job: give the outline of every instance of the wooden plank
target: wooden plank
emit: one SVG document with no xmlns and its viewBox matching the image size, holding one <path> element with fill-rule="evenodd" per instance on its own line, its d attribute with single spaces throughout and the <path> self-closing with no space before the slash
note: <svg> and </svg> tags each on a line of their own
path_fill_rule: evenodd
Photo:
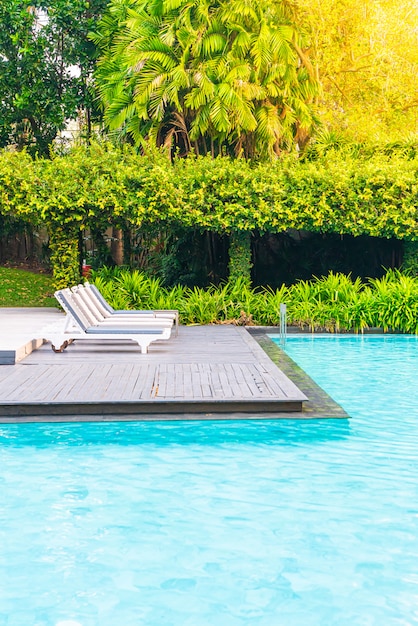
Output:
<svg viewBox="0 0 418 626">
<path fill-rule="evenodd" d="M 253 363 L 248 367 L 255 385 L 258 390 L 260 395 L 264 395 L 268 393 L 269 389 L 260 369 L 259 364 Z"/>
<path fill-rule="evenodd" d="M 100 401 L 104 396 L 102 386 L 102 381 L 105 380 L 110 376 L 111 368 L 110 364 L 101 364 L 94 367 L 90 366 L 83 371 L 79 376 L 75 386 L 71 389 L 68 390 L 68 399 L 75 398 L 81 401 L 93 401 L 91 400 Z"/>
<path fill-rule="evenodd" d="M 33 400 L 31 399 L 39 400 L 39 392 L 42 388 L 46 388 L 51 392 L 55 380 L 54 369 L 49 366 L 37 368 L 27 368 L 19 364 L 15 366 L 17 368 L 16 377 L 13 381 L 13 386 L 8 394 L 6 394 L 5 400 L 13 399 L 17 396 L 20 401 Z"/>
<path fill-rule="evenodd" d="M 53 374 L 51 374 L 53 382 L 53 391 L 54 395 L 51 399 L 48 394 L 48 386 L 44 386 L 42 390 L 42 397 L 39 398 L 40 401 L 47 401 L 50 399 L 53 401 L 71 401 L 72 398 L 77 398 L 77 400 L 81 398 L 80 390 L 83 386 L 86 378 L 91 377 L 93 373 L 91 368 L 78 368 L 76 372 L 74 372 L 72 366 L 60 366 L 50 369 L 53 370 Z M 90 383 L 89 387 L 91 391 L 95 389 L 95 385 Z"/>
<path fill-rule="evenodd" d="M 174 398 L 179 399 L 184 397 L 184 372 L 185 364 L 179 364 L 175 367 L 174 374 L 174 380 L 175 378 L 174 387 Z"/>
<path fill-rule="evenodd" d="M 251 364 L 237 364 L 237 374 L 239 377 L 239 381 L 242 391 L 248 395 L 248 397 L 252 397 L 256 398 L 261 397 L 266 394 L 261 394 L 259 389 L 255 383 L 252 370 L 251 368 Z"/>
<path fill-rule="evenodd" d="M 175 368 L 176 366 L 172 363 L 167 363 L 166 366 L 166 385 L 165 392 L 164 396 L 160 396 L 166 399 L 174 400 L 175 395 Z"/>
<path fill-rule="evenodd" d="M 194 362 L 190 364 L 190 368 L 192 377 L 192 395 L 191 399 L 198 400 L 202 399 L 202 390 L 200 378 L 200 373 L 198 363 Z"/>
<path fill-rule="evenodd" d="M 112 366 L 107 377 L 108 381 L 108 388 L 106 398 L 109 401 L 122 401 L 127 399 L 124 396 L 125 380 L 128 375 L 131 368 L 130 364 L 122 363 L 111 364 Z"/>
<path fill-rule="evenodd" d="M 37 371 L 30 372 L 27 368 L 22 369 L 22 365 L 14 365 L 12 374 L 6 377 L 1 386 L 0 395 L 0 400 L 3 401 L 13 399 L 18 396 L 18 397 L 23 398 L 26 390 L 32 384 L 32 377 L 40 378 L 43 374 L 43 368 L 41 368 Z M 1 372 L 2 367 L 0 369 Z"/>
<path fill-rule="evenodd" d="M 279 397 L 291 397 L 293 391 L 293 387 L 289 388 L 281 384 L 283 379 L 278 380 L 278 377 L 273 376 L 270 372 L 261 367 L 259 367 L 260 372 L 262 375 L 268 389 L 271 395 Z"/>
<path fill-rule="evenodd" d="M 220 378 L 220 367 L 218 363 L 213 363 L 211 367 L 212 384 L 212 388 L 214 397 L 222 397 L 222 384 Z"/>
<path fill-rule="evenodd" d="M 159 399 L 167 397 L 166 389 L 167 385 L 167 369 L 168 365 L 166 363 L 162 363 L 156 367 L 155 378 L 156 384 L 158 387 L 158 393 L 155 397 Z"/>
<path fill-rule="evenodd" d="M 50 401 L 65 400 L 72 397 L 75 392 L 78 396 L 78 391 L 80 379 L 83 374 L 78 368 L 75 372 L 71 367 L 63 365 L 58 367 L 49 366 L 48 371 L 41 384 L 38 385 L 37 391 L 35 398 L 40 401 Z"/>
<path fill-rule="evenodd" d="M 192 372 L 190 364 L 183 364 L 183 390 L 185 399 L 193 399 L 193 379 Z"/>
<path fill-rule="evenodd" d="M 237 369 L 235 363 L 226 363 L 224 366 L 225 370 L 231 390 L 231 397 L 236 398 L 241 398 L 243 393 L 241 387 L 240 383 L 237 377 Z"/>
<path fill-rule="evenodd" d="M 118 379 L 117 376 L 114 387 L 113 400 L 131 400 L 132 398 L 130 391 L 131 382 L 130 381 L 134 367 L 133 363 L 127 363 L 129 364 L 124 364 L 124 368 L 121 373 Z"/>
<path fill-rule="evenodd" d="M 222 390 L 222 394 L 220 394 L 220 397 L 229 398 L 233 398 L 233 392 L 228 375 L 228 373 L 225 368 L 225 364 L 219 364 L 219 378 L 221 385 Z"/>
<path fill-rule="evenodd" d="M 211 382 L 211 372 L 210 365 L 206 363 L 199 363 L 198 366 L 200 385 L 202 394 L 202 398 L 212 398 L 213 396 Z"/>
<path fill-rule="evenodd" d="M 134 372 L 132 376 L 131 395 L 132 400 L 139 400 L 144 393 L 150 398 L 154 382 L 154 367 L 148 363 L 141 365 L 135 364 Z"/>
<path fill-rule="evenodd" d="M 266 394 L 260 393 L 260 389 L 257 385 L 254 378 L 253 369 L 251 366 L 253 364 L 237 364 L 237 369 L 239 369 L 241 373 L 241 380 L 245 382 L 246 389 L 249 394 L 253 397 L 258 398 L 256 397 L 261 397 Z"/>
</svg>

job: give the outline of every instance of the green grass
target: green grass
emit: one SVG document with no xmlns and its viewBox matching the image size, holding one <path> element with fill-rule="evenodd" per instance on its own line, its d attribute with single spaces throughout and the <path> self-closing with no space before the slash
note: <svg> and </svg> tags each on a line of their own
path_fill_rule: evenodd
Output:
<svg viewBox="0 0 418 626">
<path fill-rule="evenodd" d="M 52 279 L 50 276 L 19 269 L 0 267 L 0 307 L 53 307 L 58 306 L 53 295 Z"/>
</svg>

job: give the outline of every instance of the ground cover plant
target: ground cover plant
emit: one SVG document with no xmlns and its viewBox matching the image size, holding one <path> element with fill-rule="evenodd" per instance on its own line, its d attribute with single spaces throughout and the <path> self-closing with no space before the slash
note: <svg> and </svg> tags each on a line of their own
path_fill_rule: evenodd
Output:
<svg viewBox="0 0 418 626">
<path fill-rule="evenodd" d="M 386 331 L 397 331 L 418 334 L 418 278 L 402 274 L 398 271 L 388 271 L 382 279 L 376 279 L 363 283 L 343 274 L 333 273 L 307 281 L 300 281 L 288 287 L 283 285 L 280 289 L 263 288 L 253 289 L 243 279 L 217 287 L 213 286 L 207 289 L 183 287 L 164 288 L 158 278 L 151 278 L 140 272 L 118 268 L 112 269 L 105 268 L 93 273 L 92 279 L 112 305 L 117 309 L 164 308 L 179 310 L 181 324 L 230 323 L 272 326 L 280 324 L 280 303 L 287 304 L 288 324 L 295 325 L 305 330 L 324 330 L 332 332 L 351 331 L 361 332 L 367 328 L 378 327 Z"/>
<path fill-rule="evenodd" d="M 115 309 L 179 309 L 181 324 L 205 324 L 228 323 L 248 325 L 278 326 L 280 322 L 280 304 L 285 303 L 287 307 L 288 324 L 297 326 L 307 331 L 322 330 L 333 332 L 355 331 L 360 332 L 368 328 L 377 327 L 387 331 L 418 333 L 418 278 L 391 269 L 380 279 L 373 279 L 363 282 L 340 273 L 333 273 L 306 281 L 299 281 L 291 286 L 282 285 L 278 290 L 267 287 L 253 289 L 242 279 L 207 288 L 176 286 L 172 288 L 163 287 L 160 279 L 148 276 L 140 271 L 117 267 L 105 268 L 92 272 L 91 279 Z M 15 268 L 0 267 L 0 307 L 23 307 L 56 306 L 51 276 Z"/>
<path fill-rule="evenodd" d="M 52 278 L 50 275 L 33 272 L 16 268 L 0 267 L 0 307 L 41 307 L 56 306 L 56 301 L 53 295 Z"/>
</svg>

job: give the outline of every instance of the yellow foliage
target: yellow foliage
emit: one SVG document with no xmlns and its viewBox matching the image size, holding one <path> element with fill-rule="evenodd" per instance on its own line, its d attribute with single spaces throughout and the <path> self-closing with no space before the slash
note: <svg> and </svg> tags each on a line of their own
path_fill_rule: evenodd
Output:
<svg viewBox="0 0 418 626">
<path fill-rule="evenodd" d="M 309 53 L 322 86 L 322 94 L 318 102 L 321 119 L 329 130 L 344 132 L 349 140 L 396 141 L 418 133 L 418 93 L 417 86 L 418 64 L 418 4 L 415 0 L 325 0 L 296 0 L 310 33 L 310 46 Z"/>
</svg>

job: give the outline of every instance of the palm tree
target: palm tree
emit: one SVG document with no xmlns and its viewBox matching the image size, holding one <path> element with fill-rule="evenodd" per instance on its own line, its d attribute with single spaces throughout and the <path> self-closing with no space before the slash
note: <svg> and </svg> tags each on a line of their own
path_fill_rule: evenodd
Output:
<svg viewBox="0 0 418 626">
<path fill-rule="evenodd" d="M 304 48 L 303 34 L 296 26 L 292 4 L 287 0 L 272 2 L 265 0 L 232 0 L 222 3 L 217 0 L 113 0 L 92 38 L 101 51 L 97 80 L 105 110 L 105 119 L 111 130 L 129 138 L 138 144 L 145 138 L 150 138 L 158 145 L 166 145 L 184 154 L 193 150 L 198 154 L 231 154 L 249 157 L 274 157 L 309 135 L 315 123 L 313 102 L 317 91 L 317 84 Z"/>
</svg>

